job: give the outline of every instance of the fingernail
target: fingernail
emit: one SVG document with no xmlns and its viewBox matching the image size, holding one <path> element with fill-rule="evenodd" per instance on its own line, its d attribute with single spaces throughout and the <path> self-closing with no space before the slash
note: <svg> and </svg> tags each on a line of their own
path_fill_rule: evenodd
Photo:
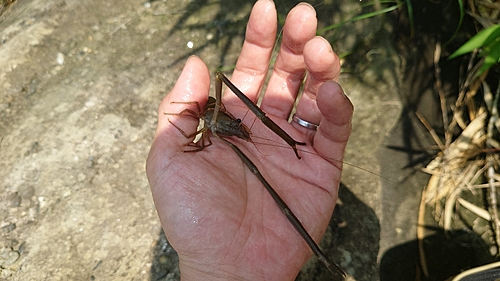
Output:
<svg viewBox="0 0 500 281">
<path fill-rule="evenodd" d="M 300 3 L 296 6 L 303 5 L 309 7 L 312 11 L 316 12 L 313 6 L 310 4 L 306 2 L 302 2 Z"/>
</svg>

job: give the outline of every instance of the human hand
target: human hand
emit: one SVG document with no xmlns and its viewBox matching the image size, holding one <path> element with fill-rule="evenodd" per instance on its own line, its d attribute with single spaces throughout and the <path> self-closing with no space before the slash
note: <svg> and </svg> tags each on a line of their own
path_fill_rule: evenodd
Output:
<svg viewBox="0 0 500 281">
<path fill-rule="evenodd" d="M 312 253 L 308 246 L 287 220 L 260 182 L 242 163 L 229 147 L 214 137 L 211 146 L 195 153 L 185 153 L 187 139 L 170 123 L 168 119 L 188 133 L 195 132 L 198 121 L 191 118 L 163 115 L 182 111 L 187 105 L 171 104 L 172 101 L 198 101 L 202 107 L 208 97 L 210 78 L 206 65 L 198 57 L 190 57 L 173 90 L 161 102 L 158 113 L 158 126 L 147 162 L 147 174 L 161 222 L 169 241 L 179 254 L 182 280 L 293 280 Z M 284 27 L 282 45 L 261 108 L 280 126 L 296 140 L 307 142 L 307 146 L 299 147 L 302 160 L 297 159 L 291 149 L 275 148 L 271 150 L 241 140 L 231 139 L 249 157 L 292 210 L 315 240 L 319 241 L 326 229 L 336 202 L 341 172 L 341 161 L 351 129 L 352 106 L 335 80 L 340 70 L 339 61 L 326 40 L 315 36 L 317 22 L 314 9 L 309 4 L 299 4 L 289 13 Z M 267 0 L 260 0 L 255 4 L 249 21 L 244 45 L 231 80 L 245 94 L 255 101 L 265 79 L 277 29 L 277 18 L 274 4 Z M 305 128 L 294 122 L 288 124 L 287 119 L 307 68 L 308 75 L 296 113 L 301 119 L 320 125 L 317 131 Z M 222 99 L 226 109 L 235 116 L 242 119 L 249 110 L 229 91 Z M 276 136 L 258 121 L 251 126 L 251 112 L 244 120 L 256 136 L 277 140 Z"/>
</svg>

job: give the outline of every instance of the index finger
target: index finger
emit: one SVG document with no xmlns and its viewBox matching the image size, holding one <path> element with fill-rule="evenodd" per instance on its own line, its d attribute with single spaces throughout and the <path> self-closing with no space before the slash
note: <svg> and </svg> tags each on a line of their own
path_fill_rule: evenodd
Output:
<svg viewBox="0 0 500 281">
<path fill-rule="evenodd" d="M 283 38 L 277 60 L 271 77 L 268 84 L 261 108 L 265 111 L 271 114 L 285 119 L 288 118 L 302 83 L 306 67 L 304 59 L 304 48 L 307 42 L 315 36 L 317 25 L 316 13 L 313 7 L 306 3 L 300 3 L 291 10 L 287 16 L 283 30 Z"/>
<path fill-rule="evenodd" d="M 233 74 L 230 78 L 233 83 L 254 102 L 255 102 L 259 94 L 267 73 L 269 63 L 274 45 L 277 28 L 277 16 L 275 7 L 273 2 L 269 0 L 258 0 L 252 9 L 246 31 L 245 40 Z M 226 104 L 237 97 L 233 95 L 226 95 L 225 100 Z"/>
</svg>

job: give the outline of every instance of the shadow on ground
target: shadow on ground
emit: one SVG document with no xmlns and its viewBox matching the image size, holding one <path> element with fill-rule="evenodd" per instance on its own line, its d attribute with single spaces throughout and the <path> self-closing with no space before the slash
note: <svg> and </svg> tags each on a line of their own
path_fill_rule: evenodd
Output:
<svg viewBox="0 0 500 281">
<path fill-rule="evenodd" d="M 427 278 L 421 270 L 421 261 L 419 258 L 419 246 L 416 240 L 405 243 L 394 247 L 386 251 L 383 255 L 380 264 L 380 281 L 386 281 L 413 280 L 426 280 L 430 281 L 447 280 L 449 277 L 454 276 L 467 269 L 492 262 L 495 259 L 490 254 L 488 245 L 475 232 L 461 231 L 453 231 L 449 233 L 445 233 L 441 230 L 435 234 L 427 237 L 423 240 L 423 248 L 425 253 L 428 270 L 428 276 Z"/>
</svg>

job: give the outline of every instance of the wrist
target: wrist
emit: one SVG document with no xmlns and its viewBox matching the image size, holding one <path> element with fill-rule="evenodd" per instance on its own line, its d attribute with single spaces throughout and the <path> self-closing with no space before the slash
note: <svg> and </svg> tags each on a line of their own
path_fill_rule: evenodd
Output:
<svg viewBox="0 0 500 281">
<path fill-rule="evenodd" d="M 213 280 L 222 281 L 236 280 L 241 281 L 252 280 L 256 280 L 249 276 L 249 274 L 244 274 L 242 271 L 244 270 L 239 271 L 235 269 L 229 268 L 225 268 L 222 266 L 214 266 L 197 264 L 193 264 L 186 262 L 180 262 L 179 264 L 181 276 L 181 281 L 193 281 L 202 280 L 209 281 Z"/>
<path fill-rule="evenodd" d="M 275 271 L 266 273 L 266 271 L 260 272 L 257 270 L 253 270 L 247 267 L 238 267 L 231 265 L 223 265 L 205 264 L 197 262 L 189 262 L 180 260 L 179 263 L 181 278 L 182 281 L 196 281 L 200 280 L 209 281 L 213 280 L 216 281 L 236 281 L 259 280 L 295 280 L 298 270 L 295 274 L 288 272 L 286 273 L 282 272 L 280 273 Z"/>
</svg>

